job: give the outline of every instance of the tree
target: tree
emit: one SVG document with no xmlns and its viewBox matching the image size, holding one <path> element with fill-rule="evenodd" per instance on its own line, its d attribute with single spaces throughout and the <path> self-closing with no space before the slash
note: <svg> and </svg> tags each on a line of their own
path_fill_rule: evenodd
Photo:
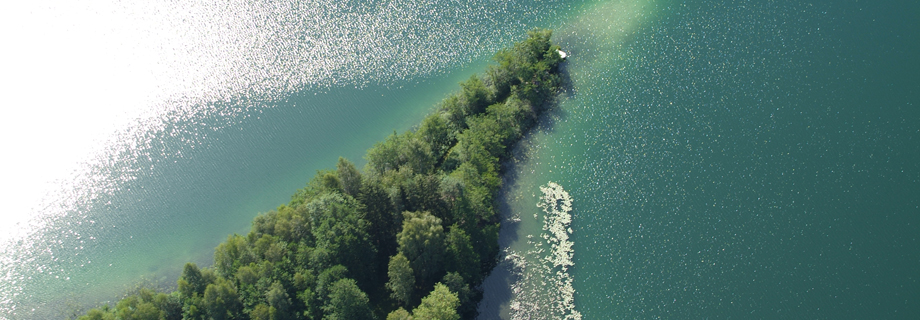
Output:
<svg viewBox="0 0 920 320">
<path fill-rule="evenodd" d="M 480 258 L 473 248 L 470 238 L 459 226 L 455 224 L 451 228 L 446 238 L 445 268 L 447 272 L 457 272 L 465 279 L 469 279 L 475 283 L 479 281 Z"/>
<path fill-rule="evenodd" d="M 275 318 L 276 310 L 267 305 L 263 303 L 264 304 L 259 304 L 254 307 L 249 313 L 250 319 L 255 320 L 274 320 Z"/>
<path fill-rule="evenodd" d="M 183 298 L 189 298 L 197 294 L 202 294 L 206 288 L 209 282 L 200 271 L 196 264 L 192 263 L 186 263 L 178 281 L 177 282 L 178 288 L 180 293 Z"/>
<path fill-rule="evenodd" d="M 334 193 L 328 193 L 320 196 L 306 205 L 309 220 L 313 221 L 312 233 L 316 243 L 315 255 L 321 249 L 326 250 L 332 260 L 332 264 L 341 264 L 347 267 L 361 283 L 370 283 L 375 274 L 373 264 L 368 264 L 363 261 L 373 261 L 377 250 L 371 241 L 368 222 L 364 219 L 363 206 L 351 196 Z"/>
<path fill-rule="evenodd" d="M 410 265 L 408 259 L 401 253 L 399 253 L 390 259 L 388 270 L 389 281 L 387 282 L 386 287 L 392 292 L 391 296 L 404 304 L 409 304 L 412 298 L 415 282 L 414 272 Z"/>
<path fill-rule="evenodd" d="M 365 180 L 358 198 L 365 208 L 366 213 L 365 218 L 369 223 L 369 231 L 381 257 L 382 262 L 385 266 L 388 258 L 396 252 L 396 244 L 395 235 L 400 231 L 402 216 L 394 208 L 389 195 L 385 187 L 380 180 L 375 178 Z"/>
<path fill-rule="evenodd" d="M 321 179 L 321 184 L 325 191 L 337 191 L 342 192 L 342 183 L 338 177 L 337 172 L 333 171 L 326 171 L 322 172 Z"/>
<path fill-rule="evenodd" d="M 472 299 L 473 294 L 469 287 L 469 285 L 462 276 L 455 272 L 449 272 L 444 277 L 441 282 L 452 292 L 456 294 L 459 300 L 459 306 L 456 311 L 465 318 L 471 318 L 475 317 L 477 305 Z"/>
<path fill-rule="evenodd" d="M 317 298 L 326 299 L 331 292 L 333 284 L 346 277 L 348 271 L 343 265 L 337 265 L 322 271 L 317 278 L 317 281 L 315 291 L 318 296 Z"/>
<path fill-rule="evenodd" d="M 286 319 L 291 318 L 289 314 L 290 308 L 292 304 L 288 294 L 285 289 L 279 281 L 275 281 L 265 294 L 265 298 L 268 303 L 270 310 L 274 310 L 273 319 Z"/>
<path fill-rule="evenodd" d="M 144 301 L 135 296 L 129 296 L 118 303 L 116 307 L 117 310 L 116 315 L 118 319 L 129 320 L 158 320 L 165 317 L 165 314 L 156 308 L 152 303 Z"/>
<path fill-rule="evenodd" d="M 134 294 L 126 297 L 117 303 L 114 313 L 106 312 L 109 310 L 101 310 L 95 309 L 87 314 L 92 319 L 111 319 L 138 320 L 181 319 L 181 305 L 178 299 L 175 295 L 171 296 L 163 293 L 157 293 L 149 289 L 141 288 Z"/>
<path fill-rule="evenodd" d="M 233 319 L 242 312 L 242 305 L 237 292 L 230 281 L 220 277 L 216 283 L 209 284 L 205 290 L 203 298 L 203 303 L 206 311 L 209 318 L 214 320 Z"/>
<path fill-rule="evenodd" d="M 353 163 L 342 157 L 340 157 L 337 163 L 337 171 L 339 179 L 341 182 L 342 188 L 344 193 L 357 198 L 361 190 L 362 186 L 363 178 L 361 174 L 354 165 Z"/>
<path fill-rule="evenodd" d="M 412 132 L 405 132 L 405 139 L 398 149 L 398 157 L 400 166 L 404 166 L 412 170 L 412 172 L 422 174 L 427 174 L 433 171 L 437 160 L 432 152 L 431 146 L 416 134 Z"/>
<path fill-rule="evenodd" d="M 399 251 L 409 260 L 410 264 L 416 275 L 416 279 L 423 287 L 431 284 L 432 280 L 440 276 L 444 249 L 444 234 L 441 220 L 426 212 L 404 212 L 403 230 L 398 234 L 397 239 L 399 246 Z"/>
<path fill-rule="evenodd" d="M 246 239 L 239 235 L 235 234 L 228 237 L 226 241 L 218 245 L 214 253 L 214 268 L 217 274 L 226 277 L 230 277 L 235 273 L 237 268 L 247 265 L 257 260 L 255 256 L 251 251 Z M 205 288 L 201 287 L 202 291 Z"/>
<path fill-rule="evenodd" d="M 464 183 L 457 175 L 446 175 L 441 178 L 438 187 L 440 200 L 447 210 L 447 215 L 451 219 L 444 219 L 467 229 L 475 227 L 477 221 L 475 213 L 471 208 Z"/>
<path fill-rule="evenodd" d="M 464 112 L 467 116 L 482 113 L 491 102 L 489 91 L 481 80 L 474 74 L 467 80 L 460 83 L 461 89 L 460 98 L 460 102 L 465 108 Z"/>
<path fill-rule="evenodd" d="M 368 160 L 367 169 L 371 174 L 380 175 L 384 174 L 388 171 L 397 170 L 404 167 L 415 173 L 428 173 L 432 171 L 437 161 L 428 142 L 421 136 L 411 131 L 407 131 L 401 135 L 394 133 L 387 138 L 384 142 L 375 144 L 375 146 L 369 149 L 365 157 Z"/>
<path fill-rule="evenodd" d="M 116 320 L 116 317 L 114 313 L 109 312 L 107 305 L 101 309 L 95 308 L 88 311 L 86 315 L 79 317 L 78 320 Z"/>
<path fill-rule="evenodd" d="M 421 303 L 413 312 L 413 318 L 422 319 L 457 320 L 461 319 L 457 312 L 457 308 L 460 304 L 456 293 L 451 292 L 448 287 L 441 283 L 437 283 L 434 289 L 427 297 L 423 298 Z"/>
<path fill-rule="evenodd" d="M 333 284 L 328 295 L 328 303 L 322 307 L 325 314 L 324 319 L 331 320 L 370 319 L 374 318 L 367 295 L 359 288 L 353 279 L 346 278 L 338 281 Z"/>
<path fill-rule="evenodd" d="M 432 155 L 437 159 L 441 159 L 453 144 L 456 137 L 451 137 L 451 132 L 449 129 L 447 120 L 443 117 L 441 113 L 435 113 L 426 117 L 423 121 L 417 132 L 419 138 L 426 142 L 431 148 Z"/>
<path fill-rule="evenodd" d="M 400 187 L 403 191 L 405 200 L 404 205 L 406 211 L 426 211 L 445 222 L 452 224 L 447 203 L 442 200 L 439 191 L 441 179 L 437 175 L 429 174 L 431 175 L 416 174 L 408 178 Z"/>
<path fill-rule="evenodd" d="M 396 310 L 388 314 L 386 320 L 408 320 L 412 319 L 412 318 L 409 312 L 408 312 L 403 308 L 401 307 Z"/>
</svg>

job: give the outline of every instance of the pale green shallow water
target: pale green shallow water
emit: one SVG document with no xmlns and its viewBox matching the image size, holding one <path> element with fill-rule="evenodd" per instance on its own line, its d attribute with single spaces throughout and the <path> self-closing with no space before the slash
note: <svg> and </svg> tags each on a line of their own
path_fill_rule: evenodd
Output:
<svg viewBox="0 0 920 320">
<path fill-rule="evenodd" d="M 331 167 L 339 154 L 359 161 L 365 149 L 394 130 L 404 130 L 419 120 L 433 104 L 486 62 L 491 52 L 534 26 L 555 27 L 557 40 L 571 56 L 567 65 L 572 84 L 557 110 L 529 140 L 521 161 L 514 164 L 505 195 L 510 212 L 519 212 L 523 221 L 502 238 L 512 249 L 526 249 L 525 236 L 541 232 L 536 219 L 539 186 L 555 180 L 574 197 L 575 304 L 585 319 L 625 318 L 743 318 L 912 319 L 920 317 L 918 270 L 920 259 L 920 87 L 920 7 L 909 1 L 883 3 L 774 1 L 765 3 L 738 1 L 603 1 L 595 3 L 528 2 L 503 4 L 501 11 L 465 6 L 444 13 L 411 3 L 387 2 L 419 21 L 442 19 L 452 22 L 442 39 L 390 38 L 393 46 L 425 45 L 442 55 L 414 55 L 419 61 L 406 62 L 367 44 L 379 42 L 365 26 L 377 24 L 380 34 L 442 35 L 423 28 L 393 32 L 400 10 L 388 17 L 379 6 L 354 4 L 339 24 L 368 32 L 316 35 L 332 44 L 353 43 L 336 61 L 279 59 L 290 71 L 268 70 L 276 75 L 233 92 L 254 92 L 201 102 L 213 111 L 132 130 L 116 139 L 113 160 L 87 166 L 95 184 L 62 187 L 62 199 L 44 207 L 51 213 L 30 237 L 3 249 L 0 317 L 19 318 L 66 313 L 70 306 L 107 300 L 143 278 L 171 283 L 184 260 L 208 264 L 212 248 L 229 233 L 245 231 L 253 214 L 278 206 L 317 169 Z M 481 318 L 492 319 L 505 299 L 499 286 L 486 286 L 492 307 Z M 344 66 L 312 74 L 289 66 L 325 62 Z M 333 18 L 303 6 L 282 17 Z M 306 38 L 280 38 L 276 50 L 292 52 Z M 119 151 L 119 142 L 134 139 L 148 144 Z M 382 62 L 347 58 L 353 52 L 355 57 L 377 55 Z M 440 47 L 444 40 L 458 40 L 454 46 Z M 476 2 L 489 9 L 500 3 Z"/>
</svg>

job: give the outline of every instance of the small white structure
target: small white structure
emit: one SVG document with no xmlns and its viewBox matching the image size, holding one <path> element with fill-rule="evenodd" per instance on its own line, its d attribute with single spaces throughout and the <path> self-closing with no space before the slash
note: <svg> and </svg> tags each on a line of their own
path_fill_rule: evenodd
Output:
<svg viewBox="0 0 920 320">
<path fill-rule="evenodd" d="M 557 51 L 562 59 L 564 60 L 566 59 L 568 55 L 563 51 L 561 50 L 557 50 Z"/>
</svg>

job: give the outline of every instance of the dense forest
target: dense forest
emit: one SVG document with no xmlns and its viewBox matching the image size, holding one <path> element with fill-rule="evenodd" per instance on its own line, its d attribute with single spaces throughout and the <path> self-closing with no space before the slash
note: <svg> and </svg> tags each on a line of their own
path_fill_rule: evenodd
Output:
<svg viewBox="0 0 920 320">
<path fill-rule="evenodd" d="M 562 61 L 557 47 L 550 43 L 550 30 L 532 30 L 524 40 L 498 52 L 485 73 L 460 83 L 460 90 L 444 99 L 414 130 L 391 135 L 368 150 L 363 171 L 342 157 L 333 169 L 321 171 L 291 197 L 291 202 L 255 217 L 248 235 L 231 235 L 215 249 L 213 267 L 202 268 L 190 263 L 185 265 L 174 292 L 162 293 L 140 288 L 113 306 L 91 309 L 79 319 L 451 319 L 474 318 L 481 293 L 476 288 L 497 262 L 499 221 L 495 207 L 496 195 L 501 186 L 500 163 L 509 157 L 510 149 L 535 123 L 539 114 L 548 107 L 561 86 L 559 65 Z"/>
</svg>

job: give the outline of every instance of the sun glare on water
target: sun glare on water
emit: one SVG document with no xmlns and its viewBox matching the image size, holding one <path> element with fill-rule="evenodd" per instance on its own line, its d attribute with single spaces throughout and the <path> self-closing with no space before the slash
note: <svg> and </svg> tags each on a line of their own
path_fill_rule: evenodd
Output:
<svg viewBox="0 0 920 320">
<path fill-rule="evenodd" d="M 91 0 L 87 1 L 30 1 L 10 3 L 0 14 L 0 29 L 5 42 L 0 57 L 3 73 L 0 90 L 4 97 L 4 113 L 0 120 L 0 177 L 0 200 L 5 204 L 0 217 L 0 319 L 4 314 L 27 318 L 30 307 L 22 307 L 24 300 L 52 306 L 62 292 L 91 284 L 68 284 L 72 271 L 99 262 L 81 255 L 99 241 L 85 235 L 86 226 L 114 228 L 107 220 L 94 217 L 94 204 L 151 169 L 142 165 L 152 158 L 182 157 L 156 140 L 168 137 L 190 146 L 208 143 L 206 133 L 192 132 L 180 123 L 202 123 L 206 118 L 211 130 L 220 130 L 240 123 L 240 118 L 272 105 L 266 102 L 306 90 L 321 92 L 326 88 L 397 82 L 443 72 L 445 68 L 491 54 L 518 37 L 549 10 L 561 11 L 561 1 L 541 2 L 539 11 L 527 4 L 480 0 L 459 4 L 448 1 L 390 1 L 346 2 L 327 0 L 305 1 L 140 1 Z"/>
</svg>

